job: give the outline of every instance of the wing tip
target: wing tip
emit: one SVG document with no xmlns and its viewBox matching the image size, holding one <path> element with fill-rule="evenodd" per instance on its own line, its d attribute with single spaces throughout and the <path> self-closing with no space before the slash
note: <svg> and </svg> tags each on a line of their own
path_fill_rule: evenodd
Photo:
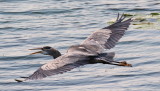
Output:
<svg viewBox="0 0 160 91">
<path fill-rule="evenodd" d="M 120 15 L 118 12 L 117 18 L 115 22 L 116 22 L 106 27 L 103 28 L 101 29 L 110 29 L 110 28 L 113 28 L 116 27 L 117 25 L 120 25 L 125 23 L 129 23 L 127 25 L 130 25 L 130 23 L 134 20 L 132 19 L 133 17 L 130 18 L 126 20 L 125 20 L 126 19 L 126 17 L 124 13 Z M 124 21 L 125 20 L 125 21 Z"/>
<path fill-rule="evenodd" d="M 116 22 L 122 22 L 123 20 L 125 20 L 126 17 L 128 16 L 125 15 L 125 13 L 121 14 L 121 17 L 120 14 L 118 12 L 117 19 L 116 19 Z M 133 16 L 126 20 L 132 20 L 133 21 L 132 18 L 133 18 Z M 120 17 L 119 16 L 120 16 Z"/>
</svg>

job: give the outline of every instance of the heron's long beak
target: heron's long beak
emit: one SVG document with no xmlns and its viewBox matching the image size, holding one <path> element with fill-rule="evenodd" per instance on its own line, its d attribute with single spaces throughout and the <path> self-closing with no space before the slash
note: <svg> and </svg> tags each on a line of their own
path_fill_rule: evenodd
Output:
<svg viewBox="0 0 160 91">
<path fill-rule="evenodd" d="M 30 55 L 43 53 L 43 51 L 37 51 L 39 52 L 35 52 L 28 54 Z"/>
<path fill-rule="evenodd" d="M 43 53 L 43 51 L 39 51 L 31 53 L 28 55 L 38 54 Z M 31 50 L 42 50 L 42 48 L 34 48 L 32 49 L 28 49 Z"/>
</svg>

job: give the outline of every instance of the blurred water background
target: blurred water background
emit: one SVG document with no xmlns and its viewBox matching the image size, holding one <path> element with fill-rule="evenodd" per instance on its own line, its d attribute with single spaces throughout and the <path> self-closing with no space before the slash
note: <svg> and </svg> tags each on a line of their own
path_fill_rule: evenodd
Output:
<svg viewBox="0 0 160 91">
<path fill-rule="evenodd" d="M 21 76 L 27 76 L 31 74 L 43 64 L 47 62 L 52 60 L 52 57 L 41 55 L 27 55 L 32 52 L 34 52 L 27 49 L 38 47 L 51 46 L 59 50 L 64 54 L 69 46 L 81 43 L 84 39 L 94 31 L 102 28 L 110 24 L 106 23 L 113 20 L 116 18 L 118 12 L 121 13 L 127 13 L 135 15 L 139 15 L 143 18 L 144 17 L 148 17 L 152 13 L 159 13 L 160 9 L 160 1 L 158 0 L 89 0 L 0 0 L 0 90 L 3 91 L 160 91 L 160 38 L 159 23 L 160 17 L 158 16 L 155 18 L 147 18 L 148 21 L 154 24 L 158 24 L 158 27 L 153 26 L 149 28 L 143 28 L 139 27 L 135 28 L 136 24 L 132 24 L 126 33 L 126 34 L 120 41 L 115 48 L 114 48 L 109 51 L 115 51 L 116 55 L 115 60 L 122 61 L 126 61 L 134 65 L 131 67 L 120 67 L 111 65 L 97 64 L 92 64 L 83 66 L 72 70 L 66 73 L 49 77 L 42 80 L 23 82 L 25 83 L 18 83 L 13 80 Z"/>
</svg>

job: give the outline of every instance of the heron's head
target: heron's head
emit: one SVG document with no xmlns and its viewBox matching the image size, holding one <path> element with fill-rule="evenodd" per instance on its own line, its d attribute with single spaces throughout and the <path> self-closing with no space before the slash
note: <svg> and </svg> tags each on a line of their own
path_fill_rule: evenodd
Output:
<svg viewBox="0 0 160 91">
<path fill-rule="evenodd" d="M 61 57 L 61 53 L 57 50 L 49 46 L 45 46 L 41 48 L 37 48 L 29 49 L 30 50 L 39 50 L 41 51 L 34 52 L 29 55 L 37 54 L 41 54 L 53 56 L 55 58 L 59 57 L 60 55 Z"/>
</svg>

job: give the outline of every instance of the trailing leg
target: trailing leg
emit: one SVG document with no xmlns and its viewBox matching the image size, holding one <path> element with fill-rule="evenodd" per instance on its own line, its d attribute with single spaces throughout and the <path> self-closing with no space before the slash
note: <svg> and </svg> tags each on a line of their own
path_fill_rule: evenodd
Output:
<svg viewBox="0 0 160 91">
<path fill-rule="evenodd" d="M 100 54 L 97 56 L 92 58 L 92 60 L 90 60 L 90 63 L 99 63 L 108 64 L 120 66 L 125 66 L 132 67 L 132 65 L 127 63 L 126 61 L 118 62 L 119 61 L 114 61 L 113 59 L 115 55 L 115 53 L 113 52 L 109 52 L 111 53 L 104 53 Z"/>
</svg>

